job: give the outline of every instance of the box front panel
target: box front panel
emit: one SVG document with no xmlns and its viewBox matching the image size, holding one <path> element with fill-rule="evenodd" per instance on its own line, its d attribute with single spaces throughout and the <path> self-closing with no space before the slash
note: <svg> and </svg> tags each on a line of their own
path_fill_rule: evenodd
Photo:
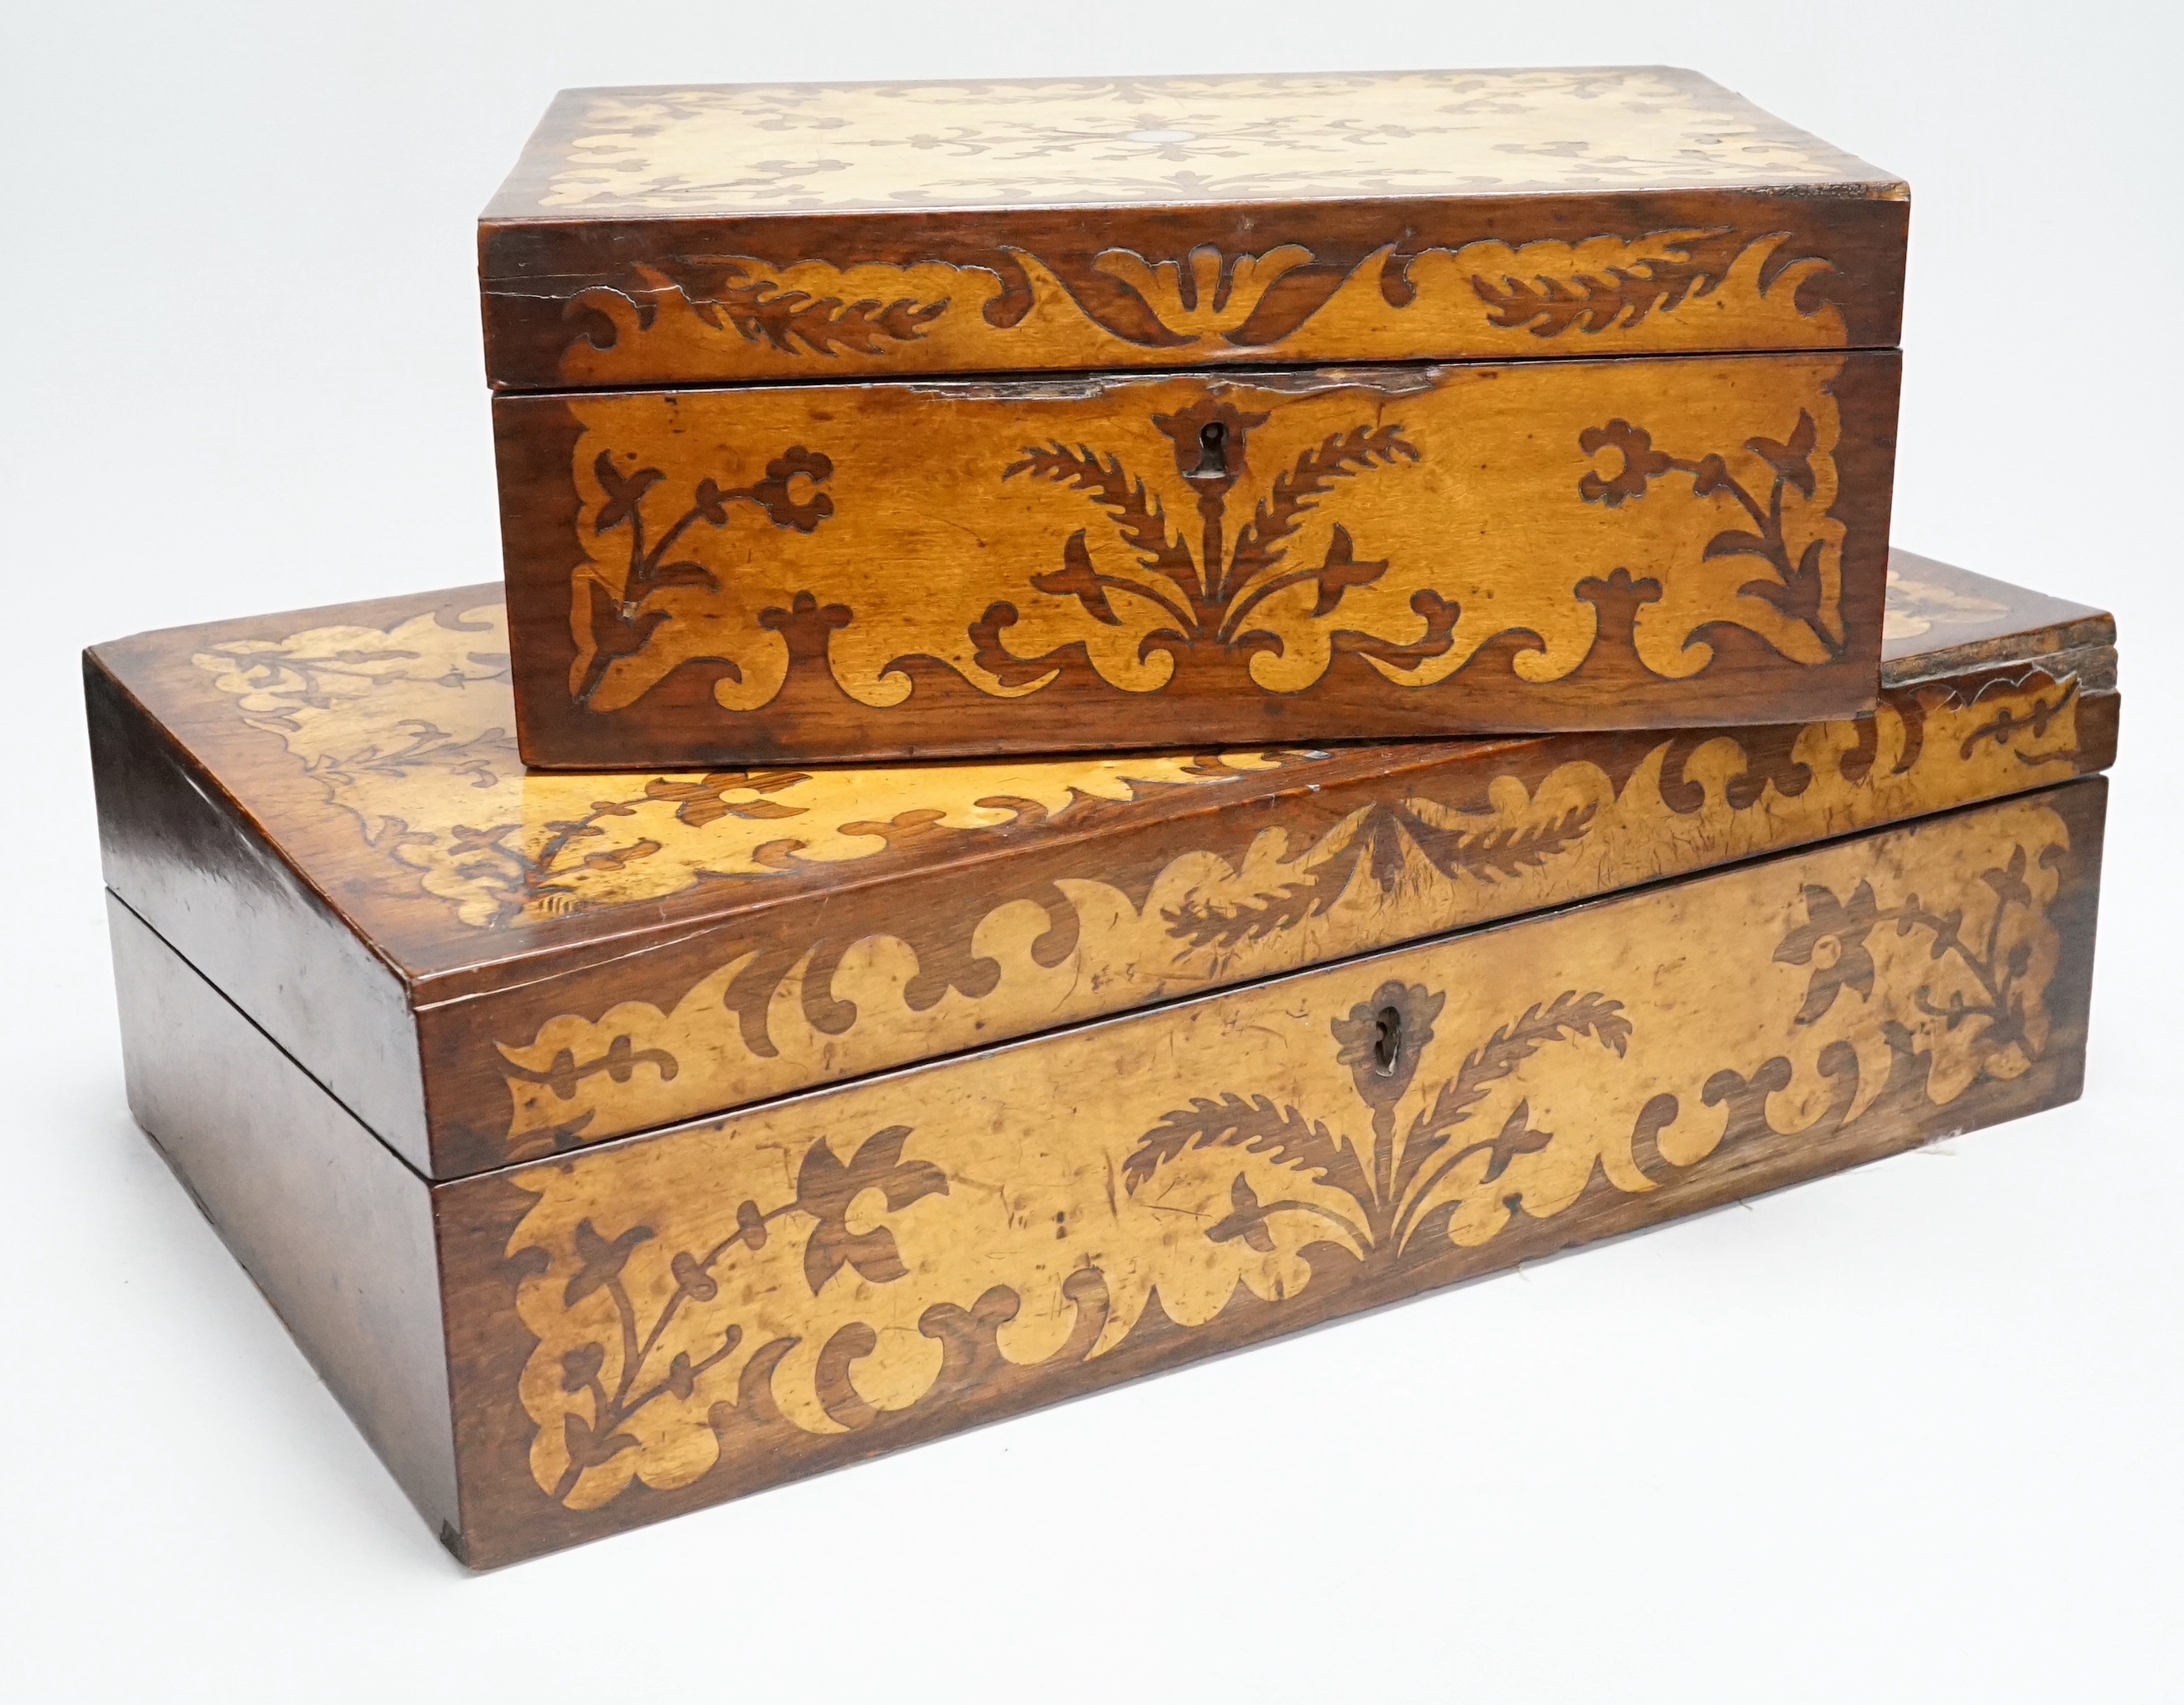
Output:
<svg viewBox="0 0 2184 1705">
<path fill-rule="evenodd" d="M 1287 373 L 1245 382 L 1183 376 L 994 385 L 876 385 L 500 398 L 495 404 L 521 733 L 526 760 L 554 767 L 827 759 L 1740 722 L 1853 712 L 1869 705 L 1877 680 L 1898 363 L 1892 351 Z"/>
<path fill-rule="evenodd" d="M 2070 1098 L 2081 1062 L 2104 787 L 2098 779 L 1656 889 L 807 1097 L 438 1190 L 458 1368 L 466 1537 L 474 1561 L 498 1562 L 601 1534 L 1007 1412 Z"/>
</svg>

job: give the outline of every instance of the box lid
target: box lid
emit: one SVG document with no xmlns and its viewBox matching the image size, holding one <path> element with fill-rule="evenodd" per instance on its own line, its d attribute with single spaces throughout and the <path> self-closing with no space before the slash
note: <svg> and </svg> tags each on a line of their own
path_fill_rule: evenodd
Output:
<svg viewBox="0 0 2184 1705">
<path fill-rule="evenodd" d="M 1907 186 L 1686 70 L 1633 67 L 1169 78 L 593 88 L 560 93 L 480 222 L 488 374 L 493 387 L 531 389 L 858 376 L 1893 346 L 1899 334 Z"/>
<path fill-rule="evenodd" d="M 809 772 L 526 775 L 515 759 L 504 614 L 495 588 L 476 588 L 148 633 L 94 648 L 86 660 L 108 879 L 115 894 L 382 1138 L 431 1176 L 448 1177 L 1795 844 L 2064 780 L 2109 762 L 2114 727 L 2113 624 L 2104 614 L 1897 554 L 1887 686 L 1875 716 L 1812 726 Z"/>
</svg>

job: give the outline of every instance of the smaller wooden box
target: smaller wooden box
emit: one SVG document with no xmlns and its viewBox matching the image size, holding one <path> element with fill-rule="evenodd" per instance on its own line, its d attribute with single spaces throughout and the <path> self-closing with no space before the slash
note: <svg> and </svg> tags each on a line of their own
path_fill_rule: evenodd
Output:
<svg viewBox="0 0 2184 1705">
<path fill-rule="evenodd" d="M 1688 71 L 1611 70 L 585 90 L 560 96 L 480 225 L 481 271 L 522 755 L 543 768 L 655 768 L 1773 722 L 1869 710 L 1876 685 L 1896 417 L 1906 186 Z"/>
<path fill-rule="evenodd" d="M 2070 1098 L 2081 1068 L 2105 783 L 2117 726 L 2113 625 L 2102 614 L 1900 555 L 1889 686 L 1872 716 L 1802 726 L 862 772 L 526 777 L 512 763 L 499 606 L 481 588 L 146 635 L 95 649 L 86 670 L 131 1107 L 443 1539 L 473 1564 L 500 1563 Z"/>
</svg>

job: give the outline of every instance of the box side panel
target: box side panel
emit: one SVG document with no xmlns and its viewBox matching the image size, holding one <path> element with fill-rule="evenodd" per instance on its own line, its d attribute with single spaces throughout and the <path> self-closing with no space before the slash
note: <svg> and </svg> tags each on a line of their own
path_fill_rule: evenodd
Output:
<svg viewBox="0 0 2184 1705">
<path fill-rule="evenodd" d="M 428 1186 L 282 1052 L 124 904 L 109 894 L 129 1100 L 133 1114 L 427 1522 L 459 1549 L 456 1475 L 439 1279 Z"/>
<path fill-rule="evenodd" d="M 1268 372 L 1235 380 L 1184 375 L 984 385 L 871 385 L 500 398 L 494 406 L 520 741 L 526 762 L 557 769 L 766 764 L 1141 748 L 1168 727 L 1198 742 L 1247 744 L 1730 724 L 1869 709 L 1878 681 L 1899 364 L 1894 352 Z"/>
<path fill-rule="evenodd" d="M 407 992 L 399 978 L 303 880 L 236 801 L 187 755 L 92 655 L 86 659 L 86 688 L 104 871 L 109 888 L 412 1164 L 429 1170 L 422 1068 Z"/>
<path fill-rule="evenodd" d="M 1568 735 L 1358 753 L 1294 766 L 1249 795 L 1206 779 L 1157 812 L 1119 809 L 1093 833 L 1030 833 L 1063 798 L 994 801 L 992 783 L 951 794 L 944 770 L 855 772 L 869 788 L 861 823 L 822 817 L 813 787 L 796 782 L 740 804 L 778 813 L 752 827 L 787 849 L 783 866 L 833 872 L 826 889 L 763 901 L 769 875 L 744 878 L 751 901 L 708 927 L 662 932 L 652 944 L 441 997 L 421 989 L 419 1010 L 443 1175 L 460 1175 L 1120 1012 L 2047 785 L 2104 769 L 2114 756 L 2115 699 L 2046 657 L 1886 692 L 1876 713 L 1854 721 L 1682 733 Z M 632 816 L 599 815 L 587 848 L 610 859 L 665 842 L 651 868 L 718 829 L 688 827 L 657 805 Z M 624 878 L 604 869 L 565 878 L 572 896 Z"/>
<path fill-rule="evenodd" d="M 805 1097 L 442 1189 L 470 1557 L 490 1565 L 582 1540 L 2069 1100 L 2081 1086 L 2106 783 L 2097 779 Z"/>
</svg>

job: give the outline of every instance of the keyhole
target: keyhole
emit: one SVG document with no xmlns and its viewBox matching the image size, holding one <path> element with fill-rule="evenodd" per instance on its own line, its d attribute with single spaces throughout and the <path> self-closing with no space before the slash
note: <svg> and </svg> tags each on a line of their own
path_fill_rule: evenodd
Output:
<svg viewBox="0 0 2184 1705">
<path fill-rule="evenodd" d="M 1223 422 L 1215 421 L 1204 426 L 1200 433 L 1201 458 L 1199 465 L 1189 476 L 1193 478 L 1222 478 L 1227 476 L 1225 449 L 1227 429 Z"/>
<path fill-rule="evenodd" d="M 1382 1009 L 1375 1017 L 1375 1038 L 1372 1050 L 1378 1070 L 1384 1075 L 1391 1074 L 1402 1047 L 1401 1014 L 1391 1006 Z"/>
</svg>

